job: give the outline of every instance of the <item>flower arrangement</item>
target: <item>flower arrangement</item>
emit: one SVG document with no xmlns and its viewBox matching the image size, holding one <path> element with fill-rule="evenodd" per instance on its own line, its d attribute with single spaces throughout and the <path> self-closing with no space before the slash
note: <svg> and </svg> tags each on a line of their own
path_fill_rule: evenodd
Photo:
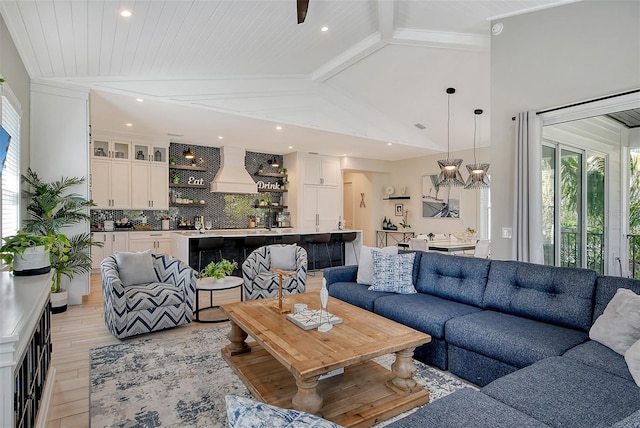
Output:
<svg viewBox="0 0 640 428">
<path fill-rule="evenodd" d="M 237 267 L 237 262 L 235 261 L 231 262 L 225 259 L 224 259 L 219 262 L 212 262 L 207 265 L 199 274 L 199 278 L 204 278 L 213 277 L 219 280 L 232 273 Z"/>
</svg>

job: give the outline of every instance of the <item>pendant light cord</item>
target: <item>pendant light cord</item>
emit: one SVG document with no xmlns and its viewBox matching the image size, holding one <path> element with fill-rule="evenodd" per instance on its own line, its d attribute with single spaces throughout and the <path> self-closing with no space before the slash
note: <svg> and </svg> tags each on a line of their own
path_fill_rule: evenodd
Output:
<svg viewBox="0 0 640 428">
<path fill-rule="evenodd" d="M 478 115 L 476 114 L 474 114 L 474 165 L 477 165 L 476 152 L 476 141 L 477 123 L 477 119 Z"/>
<path fill-rule="evenodd" d="M 450 158 L 450 106 L 451 94 L 448 94 L 448 119 L 447 124 L 448 132 L 447 139 L 448 143 L 447 152 L 447 160 L 451 159 Z"/>
</svg>

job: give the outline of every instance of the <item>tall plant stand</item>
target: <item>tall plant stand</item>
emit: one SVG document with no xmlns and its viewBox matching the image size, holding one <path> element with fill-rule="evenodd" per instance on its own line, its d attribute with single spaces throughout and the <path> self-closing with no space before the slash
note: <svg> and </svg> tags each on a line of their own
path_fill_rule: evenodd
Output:
<svg viewBox="0 0 640 428">
<path fill-rule="evenodd" d="M 279 275 L 278 302 L 273 308 L 281 314 L 289 313 L 291 312 L 290 308 L 285 308 L 284 304 L 283 285 L 282 285 L 284 277 L 289 278 L 293 276 L 292 272 L 288 272 L 277 268 L 271 268 L 271 270 Z"/>
</svg>

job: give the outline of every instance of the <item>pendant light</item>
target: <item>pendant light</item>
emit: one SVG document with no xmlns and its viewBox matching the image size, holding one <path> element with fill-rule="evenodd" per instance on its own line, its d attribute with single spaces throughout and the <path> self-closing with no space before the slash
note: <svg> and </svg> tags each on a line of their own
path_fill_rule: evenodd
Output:
<svg viewBox="0 0 640 428">
<path fill-rule="evenodd" d="M 187 148 L 183 153 L 184 158 L 190 160 L 194 159 L 195 157 L 195 155 L 191 152 L 190 148 Z"/>
<path fill-rule="evenodd" d="M 448 95 L 448 109 L 447 132 L 447 159 L 442 160 L 438 160 L 438 164 L 441 170 L 440 175 L 439 173 L 437 186 L 451 186 L 455 187 L 464 186 L 465 184 L 460 173 L 460 167 L 462 163 L 462 159 L 450 159 L 449 151 L 450 145 L 450 105 L 451 95 L 455 93 L 455 88 L 447 88 L 446 92 Z"/>
<path fill-rule="evenodd" d="M 483 113 L 483 109 L 476 109 L 474 112 L 474 163 L 466 165 L 469 175 L 466 183 L 464 187 L 466 189 L 472 189 L 485 188 L 490 186 L 490 183 L 488 175 L 488 171 L 490 164 L 486 163 L 478 163 L 476 159 L 476 145 L 477 123 L 478 117 Z"/>
</svg>

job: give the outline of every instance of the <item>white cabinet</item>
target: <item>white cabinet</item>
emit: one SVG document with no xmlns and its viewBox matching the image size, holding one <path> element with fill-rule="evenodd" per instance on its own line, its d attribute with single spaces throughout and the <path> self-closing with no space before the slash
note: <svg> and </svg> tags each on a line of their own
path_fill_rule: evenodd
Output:
<svg viewBox="0 0 640 428">
<path fill-rule="evenodd" d="M 168 147 L 161 145 L 148 144 L 140 143 L 134 143 L 133 146 L 132 161 L 143 161 L 161 163 L 168 164 Z"/>
<path fill-rule="evenodd" d="M 168 209 L 169 205 L 168 188 L 168 164 L 160 162 L 137 161 L 133 161 L 131 167 L 131 208 L 136 209 Z"/>
<path fill-rule="evenodd" d="M 97 158 L 118 159 L 127 161 L 131 160 L 131 144 L 127 142 L 96 138 L 92 141 L 93 149 L 91 153 L 91 158 Z"/>
<path fill-rule="evenodd" d="M 128 232 L 92 232 L 92 239 L 97 242 L 101 242 L 104 246 L 100 247 L 91 246 L 92 269 L 100 269 L 101 262 L 107 257 L 117 252 L 121 252 L 128 251 Z"/>
<path fill-rule="evenodd" d="M 91 161 L 90 186 L 91 196 L 91 200 L 96 204 L 96 208 L 109 209 L 125 209 L 129 208 L 131 204 L 130 191 L 131 165 L 130 161 L 113 158 L 105 158 L 93 157 Z"/>
<path fill-rule="evenodd" d="M 155 253 L 159 253 L 170 254 L 171 250 L 171 232 L 133 232 L 129 234 L 129 251 L 141 251 L 150 250 Z"/>
<path fill-rule="evenodd" d="M 302 224 L 302 228 L 308 230 L 315 228 L 322 231 L 334 229 L 337 227 L 337 223 L 341 214 L 340 193 L 340 189 L 336 187 L 326 186 L 304 185 L 303 190 Z"/>
<path fill-rule="evenodd" d="M 338 186 L 341 184 L 339 163 L 337 159 L 329 157 L 308 155 L 304 157 L 303 178 L 304 176 L 303 183 L 306 184 L 330 186 Z"/>
</svg>

